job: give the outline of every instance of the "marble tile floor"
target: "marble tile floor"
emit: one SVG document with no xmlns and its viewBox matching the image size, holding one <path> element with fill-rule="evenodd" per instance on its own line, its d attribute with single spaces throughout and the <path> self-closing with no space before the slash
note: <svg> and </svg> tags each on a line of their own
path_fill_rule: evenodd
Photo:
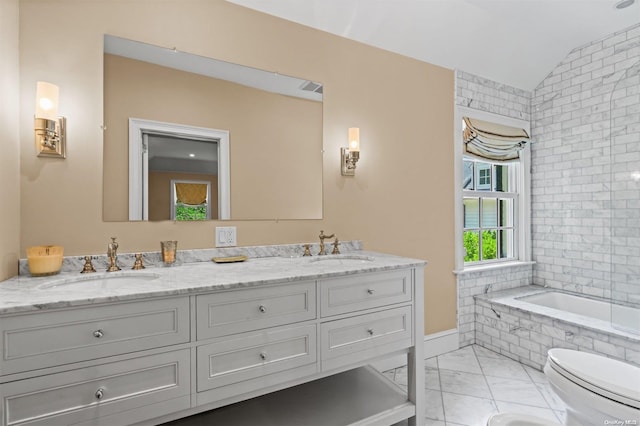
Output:
<svg viewBox="0 0 640 426">
<path fill-rule="evenodd" d="M 458 350 L 425 360 L 426 404 L 426 426 L 484 426 L 491 415 L 495 413 L 511 412 L 533 415 L 560 423 L 564 422 L 565 410 L 564 405 L 551 389 L 545 376 L 542 372 L 524 365 L 477 345 L 471 345 Z M 407 367 L 402 367 L 383 373 L 401 386 L 407 385 Z"/>
</svg>

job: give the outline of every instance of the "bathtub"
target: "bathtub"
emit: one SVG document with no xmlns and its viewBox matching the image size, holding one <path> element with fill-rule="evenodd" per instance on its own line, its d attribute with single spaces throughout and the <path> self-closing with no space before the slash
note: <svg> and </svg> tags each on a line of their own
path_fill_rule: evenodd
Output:
<svg viewBox="0 0 640 426">
<path fill-rule="evenodd" d="M 640 309 L 608 302 L 608 301 L 589 298 L 583 296 L 555 291 L 548 291 L 540 293 L 516 298 L 525 302 L 554 309 L 561 311 L 603 321 L 608 322 L 614 327 L 623 330 L 634 333 L 640 333 Z"/>
<path fill-rule="evenodd" d="M 532 285 L 475 295 L 475 343 L 538 369 L 542 369 L 546 361 L 547 351 L 554 347 L 558 347 L 596 353 L 615 358 L 640 366 L 640 309 L 629 306 L 614 304 L 588 296 Z"/>
</svg>

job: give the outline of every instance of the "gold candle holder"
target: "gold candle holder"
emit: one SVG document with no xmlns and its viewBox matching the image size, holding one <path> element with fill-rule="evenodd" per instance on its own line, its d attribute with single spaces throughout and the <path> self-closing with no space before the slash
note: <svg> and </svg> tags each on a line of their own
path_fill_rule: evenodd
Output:
<svg viewBox="0 0 640 426">
<path fill-rule="evenodd" d="M 177 245 L 178 241 L 161 241 L 161 250 L 162 258 L 163 262 L 167 265 L 171 265 L 175 263 L 176 257 Z"/>
</svg>

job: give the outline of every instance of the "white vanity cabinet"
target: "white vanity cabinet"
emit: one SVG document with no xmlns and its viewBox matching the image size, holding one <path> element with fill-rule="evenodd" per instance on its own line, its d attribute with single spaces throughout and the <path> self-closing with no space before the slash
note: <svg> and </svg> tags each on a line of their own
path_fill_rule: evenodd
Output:
<svg viewBox="0 0 640 426">
<path fill-rule="evenodd" d="M 305 277 L 252 285 L 246 284 L 217 289 L 190 289 L 189 294 L 98 304 L 0 315 L 0 415 L 0 426 L 35 425 L 87 425 L 156 424 L 207 411 L 208 424 L 258 423 L 263 424 L 364 424 L 389 425 L 409 417 L 411 425 L 424 423 L 423 316 L 422 266 Z M 403 354 L 407 357 L 410 375 L 408 394 L 367 365 L 372 362 Z M 270 422 L 250 416 L 266 408 L 273 411 Z"/>
<path fill-rule="evenodd" d="M 101 425 L 126 424 L 137 418 L 141 420 L 149 417 L 151 406 L 159 415 L 190 408 L 190 349 L 175 350 L 176 345 L 190 342 L 190 308 L 189 297 L 179 297 L 69 309 L 39 311 L 34 313 L 0 317 L 0 327 L 2 352 L 0 386 L 2 426 L 37 425 L 48 426 L 87 423 Z"/>
</svg>

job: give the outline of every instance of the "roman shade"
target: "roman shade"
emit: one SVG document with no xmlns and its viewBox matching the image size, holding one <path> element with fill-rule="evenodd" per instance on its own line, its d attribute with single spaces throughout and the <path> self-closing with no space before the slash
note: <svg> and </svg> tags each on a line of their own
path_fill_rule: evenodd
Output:
<svg viewBox="0 0 640 426">
<path fill-rule="evenodd" d="M 464 117 L 463 134 L 464 151 L 475 156 L 492 160 L 511 160 L 519 158 L 519 153 L 526 145 L 529 141 L 529 136 L 524 129 L 501 125 L 481 120 Z"/>
<path fill-rule="evenodd" d="M 175 183 L 175 187 L 177 202 L 180 203 L 190 205 L 201 205 L 206 203 L 207 199 L 207 184 L 189 183 Z"/>
</svg>

